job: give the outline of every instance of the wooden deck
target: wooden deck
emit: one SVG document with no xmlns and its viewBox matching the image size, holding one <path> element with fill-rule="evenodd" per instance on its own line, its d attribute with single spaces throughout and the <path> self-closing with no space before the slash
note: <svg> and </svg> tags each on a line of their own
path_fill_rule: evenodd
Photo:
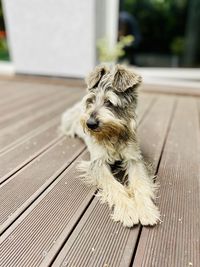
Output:
<svg viewBox="0 0 200 267">
<path fill-rule="evenodd" d="M 84 93 L 83 89 L 74 85 L 67 89 L 64 84 L 38 81 L 34 82 L 28 79 L 10 80 L 5 78 L 0 81 L 0 221 L 1 225 L 0 266 L 5 267 L 60 266 L 81 267 L 120 267 L 183 267 L 200 267 L 200 192 L 199 188 L 200 180 L 200 140 L 199 121 L 200 101 L 197 91 L 178 90 L 178 94 L 173 94 L 172 88 L 160 88 L 156 86 L 155 92 L 152 87 L 141 92 L 139 100 L 139 131 L 140 141 L 143 153 L 146 158 L 153 161 L 160 187 L 157 202 L 162 214 L 162 222 L 154 227 L 145 227 L 137 226 L 131 229 L 123 228 L 120 223 L 114 223 L 110 218 L 110 213 L 107 206 L 99 203 L 98 198 L 94 196 L 95 188 L 87 187 L 79 180 L 76 165 L 81 158 L 88 158 L 88 154 L 83 143 L 77 139 L 69 139 L 59 135 L 58 130 L 60 116 L 63 111 L 81 98 Z"/>
</svg>

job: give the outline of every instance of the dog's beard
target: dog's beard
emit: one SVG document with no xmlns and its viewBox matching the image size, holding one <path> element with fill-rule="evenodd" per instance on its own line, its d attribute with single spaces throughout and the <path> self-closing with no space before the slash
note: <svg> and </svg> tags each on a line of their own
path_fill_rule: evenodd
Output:
<svg viewBox="0 0 200 267">
<path fill-rule="evenodd" d="M 98 142 L 108 141 L 112 142 L 116 142 L 118 138 L 119 139 L 123 139 L 127 137 L 127 134 L 125 130 L 125 127 L 121 125 L 116 125 L 115 123 L 111 122 L 106 122 L 108 123 L 103 123 L 99 130 L 93 131 L 89 129 L 89 134 L 95 138 Z"/>
<path fill-rule="evenodd" d="M 129 139 L 130 135 L 130 132 L 125 124 L 118 122 L 109 121 L 105 122 L 101 122 L 99 127 L 97 129 L 93 130 L 89 129 L 86 124 L 86 119 L 84 118 L 81 119 L 81 124 L 85 133 L 95 138 L 95 140 L 99 143 L 110 142 L 108 143 L 125 142 Z"/>
</svg>

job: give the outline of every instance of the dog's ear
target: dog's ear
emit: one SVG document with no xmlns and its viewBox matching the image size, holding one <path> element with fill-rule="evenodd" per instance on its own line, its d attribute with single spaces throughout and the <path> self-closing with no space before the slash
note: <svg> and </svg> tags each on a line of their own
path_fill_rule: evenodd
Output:
<svg viewBox="0 0 200 267">
<path fill-rule="evenodd" d="M 138 87 L 142 81 L 142 80 L 141 76 L 137 74 L 132 71 L 121 65 L 116 65 L 114 73 L 113 84 L 112 84 L 114 88 L 115 89 L 119 92 L 124 92 L 128 89 L 134 88 L 132 89 L 134 89 Z"/>
<path fill-rule="evenodd" d="M 89 72 L 89 74 L 86 78 L 85 80 L 88 88 L 90 90 L 98 86 L 98 85 L 100 81 L 103 76 L 107 71 L 108 70 L 106 65 L 100 65 L 96 67 L 95 68 L 90 74 Z"/>
</svg>

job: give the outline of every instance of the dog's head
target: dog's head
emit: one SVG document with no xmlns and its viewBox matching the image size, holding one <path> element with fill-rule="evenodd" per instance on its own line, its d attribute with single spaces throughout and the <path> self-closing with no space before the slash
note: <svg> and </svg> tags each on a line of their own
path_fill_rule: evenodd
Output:
<svg viewBox="0 0 200 267">
<path fill-rule="evenodd" d="M 135 130 L 135 112 L 137 101 L 137 88 L 141 82 L 141 77 L 125 67 L 120 65 L 110 68 L 105 65 L 100 65 L 95 68 L 86 79 L 88 90 L 88 94 L 84 97 L 83 103 L 85 111 L 81 118 L 81 122 L 83 127 L 86 132 L 95 137 L 96 140 L 100 142 L 104 140 L 112 140 L 117 138 L 121 140 L 127 140 L 131 134 L 130 132 Z"/>
</svg>

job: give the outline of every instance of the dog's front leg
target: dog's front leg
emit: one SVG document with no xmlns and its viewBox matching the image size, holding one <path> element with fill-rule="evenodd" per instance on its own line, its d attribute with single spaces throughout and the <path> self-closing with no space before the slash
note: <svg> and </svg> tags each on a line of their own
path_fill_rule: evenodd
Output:
<svg viewBox="0 0 200 267">
<path fill-rule="evenodd" d="M 149 175 L 145 165 L 144 164 L 142 160 L 129 160 L 127 168 L 129 185 L 128 185 L 127 189 L 128 193 L 134 197 L 139 219 L 142 225 L 153 225 L 157 223 L 159 219 L 160 215 L 158 208 L 155 205 L 153 201 L 155 198 L 155 192 L 157 188 L 156 184 L 153 181 L 153 180 Z"/>
<path fill-rule="evenodd" d="M 130 227 L 139 222 L 134 200 L 127 192 L 124 186 L 116 180 L 111 172 L 109 165 L 102 158 L 94 161 L 82 163 L 84 164 L 82 166 L 85 171 L 86 183 L 88 180 L 90 184 L 96 185 L 99 190 L 97 195 L 100 197 L 101 201 L 108 204 L 110 208 L 114 208 L 112 216 L 113 220 L 122 222 L 124 226 Z"/>
</svg>

